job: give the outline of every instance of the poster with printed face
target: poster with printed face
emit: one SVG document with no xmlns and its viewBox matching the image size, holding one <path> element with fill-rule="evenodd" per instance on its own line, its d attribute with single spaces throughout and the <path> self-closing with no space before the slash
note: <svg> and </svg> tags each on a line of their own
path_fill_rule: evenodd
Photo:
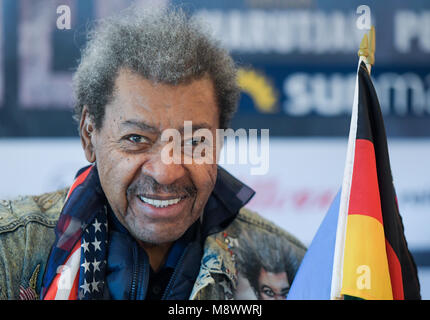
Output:
<svg viewBox="0 0 430 320">
<path fill-rule="evenodd" d="M 236 290 L 234 294 L 234 299 L 241 300 L 284 300 L 289 292 L 291 281 L 295 275 L 295 270 L 299 263 L 297 257 L 297 253 L 290 243 L 286 241 L 284 237 L 276 233 L 270 233 L 266 231 L 258 232 L 248 232 L 243 230 L 239 233 L 237 238 L 231 238 L 227 237 L 227 242 L 230 243 L 236 258 L 237 275 L 238 279 Z"/>
</svg>

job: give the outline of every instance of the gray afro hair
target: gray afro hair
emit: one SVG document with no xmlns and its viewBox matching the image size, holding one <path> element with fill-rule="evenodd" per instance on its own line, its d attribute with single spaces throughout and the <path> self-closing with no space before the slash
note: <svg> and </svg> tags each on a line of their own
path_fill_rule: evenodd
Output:
<svg viewBox="0 0 430 320">
<path fill-rule="evenodd" d="M 208 75 L 213 82 L 220 115 L 219 124 L 221 128 L 226 129 L 237 107 L 240 92 L 236 79 L 236 68 L 232 58 L 208 33 L 195 19 L 189 17 L 182 9 L 174 8 L 155 8 L 149 10 L 131 8 L 118 15 L 99 21 L 97 26 L 88 35 L 88 42 L 82 53 L 81 60 L 73 79 L 73 83 L 76 101 L 74 112 L 74 119 L 80 122 L 83 106 L 87 106 L 90 116 L 94 119 L 96 130 L 102 127 L 105 107 L 113 98 L 115 81 L 121 68 L 125 68 L 155 83 L 161 83 L 175 85 L 182 84 Z"/>
</svg>

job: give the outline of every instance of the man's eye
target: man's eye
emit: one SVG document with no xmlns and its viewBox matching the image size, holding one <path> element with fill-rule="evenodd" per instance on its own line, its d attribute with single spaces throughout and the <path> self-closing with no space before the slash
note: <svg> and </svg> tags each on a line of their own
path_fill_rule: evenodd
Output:
<svg viewBox="0 0 430 320">
<path fill-rule="evenodd" d="M 273 290 L 270 288 L 266 286 L 265 285 L 262 289 L 262 292 L 266 295 L 270 297 L 274 297 L 275 294 Z"/>
<path fill-rule="evenodd" d="M 194 137 L 191 139 L 189 139 L 186 141 L 185 142 L 186 145 L 190 145 L 194 147 L 199 145 L 199 144 L 204 142 L 205 141 L 205 137 Z"/>
<path fill-rule="evenodd" d="M 127 140 L 133 143 L 137 144 L 141 143 L 145 143 L 148 142 L 148 139 L 142 136 L 138 135 L 131 135 L 127 137 Z"/>
</svg>

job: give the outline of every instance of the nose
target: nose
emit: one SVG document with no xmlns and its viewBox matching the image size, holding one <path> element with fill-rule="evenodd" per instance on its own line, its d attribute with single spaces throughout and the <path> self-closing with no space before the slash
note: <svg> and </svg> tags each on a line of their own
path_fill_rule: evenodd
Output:
<svg viewBox="0 0 430 320">
<path fill-rule="evenodd" d="M 150 176 L 156 180 L 159 184 L 168 185 L 173 183 L 181 178 L 185 176 L 185 168 L 180 164 L 171 163 L 167 163 L 163 161 L 160 155 L 155 155 L 142 166 L 142 173 Z"/>
</svg>

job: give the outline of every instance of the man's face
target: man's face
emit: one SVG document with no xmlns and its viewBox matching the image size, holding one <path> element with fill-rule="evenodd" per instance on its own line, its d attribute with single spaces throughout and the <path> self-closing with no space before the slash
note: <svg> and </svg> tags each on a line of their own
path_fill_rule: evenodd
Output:
<svg viewBox="0 0 430 320">
<path fill-rule="evenodd" d="M 259 285 L 259 291 L 260 299 L 265 300 L 285 300 L 289 289 L 289 285 L 286 272 L 276 273 L 268 272 L 262 267 L 258 281 Z"/>
<path fill-rule="evenodd" d="M 121 70 L 116 81 L 116 88 L 113 101 L 106 106 L 102 128 L 96 130 L 91 137 L 102 188 L 116 216 L 135 238 L 149 244 L 160 244 L 172 242 L 179 238 L 201 215 L 208 198 L 214 187 L 217 171 L 216 163 L 210 164 L 184 164 L 166 163 L 162 161 L 161 152 L 168 142 L 160 139 L 164 129 L 178 129 L 181 135 L 183 145 L 196 144 L 196 140 L 189 136 L 184 136 L 184 121 L 192 121 L 193 129 L 208 128 L 214 137 L 219 124 L 219 113 L 212 81 L 207 77 L 177 86 L 162 84 L 156 84 L 126 70 Z M 215 154 L 215 143 L 211 145 Z"/>
</svg>

